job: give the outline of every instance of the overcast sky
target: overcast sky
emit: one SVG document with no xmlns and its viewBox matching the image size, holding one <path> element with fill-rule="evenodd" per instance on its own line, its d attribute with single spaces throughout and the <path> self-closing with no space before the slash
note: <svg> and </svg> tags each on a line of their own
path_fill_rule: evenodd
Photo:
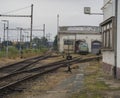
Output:
<svg viewBox="0 0 120 98">
<path fill-rule="evenodd" d="M 32 3 L 34 6 L 34 19 L 33 28 L 39 28 L 41 29 L 43 24 L 46 24 L 46 34 L 49 33 L 51 34 L 51 39 L 53 40 L 55 35 L 57 34 L 57 25 L 56 27 L 57 21 L 57 14 L 59 14 L 60 18 L 60 26 L 74 26 L 87 25 L 98 26 L 102 20 L 103 17 L 99 15 L 100 16 L 88 15 L 84 15 L 83 11 L 84 7 L 91 7 L 93 13 L 102 13 L 101 9 L 103 5 L 103 0 L 0 0 L 0 14 L 21 14 L 25 15 L 30 14 L 30 7 Z M 23 28 L 29 28 L 30 26 L 30 19 L 28 18 L 14 18 L 0 17 L 0 37 L 3 38 L 3 22 L 2 24 L 1 20 L 9 20 L 10 24 L 10 28 L 22 27 Z M 9 31 L 9 39 L 14 39 L 19 38 L 19 31 Z M 27 7 L 26 9 L 17 11 L 18 12 L 6 13 L 7 12 L 21 8 L 25 8 L 23 7 Z M 33 32 L 33 35 L 36 36 L 42 36 L 42 32 Z M 18 37 L 14 37 L 12 36 L 16 36 L 17 35 Z"/>
</svg>

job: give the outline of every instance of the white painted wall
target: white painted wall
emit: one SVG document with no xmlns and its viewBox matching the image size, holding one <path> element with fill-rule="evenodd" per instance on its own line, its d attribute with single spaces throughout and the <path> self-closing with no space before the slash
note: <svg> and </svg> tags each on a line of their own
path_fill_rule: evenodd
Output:
<svg viewBox="0 0 120 98">
<path fill-rule="evenodd" d="M 110 51 L 106 51 L 102 52 L 103 56 L 102 54 L 103 58 L 103 62 L 111 65 L 114 65 L 114 60 L 115 62 L 114 56 L 114 52 Z"/>
<path fill-rule="evenodd" d="M 60 40 L 59 44 L 60 42 L 59 51 L 62 52 L 63 52 L 64 48 L 64 40 L 67 39 L 73 39 L 74 40 L 75 39 L 75 35 L 67 35 L 67 36 L 63 34 L 58 35 L 60 36 Z"/>
<path fill-rule="evenodd" d="M 105 6 L 105 8 L 103 10 L 104 15 L 103 19 L 104 17 L 103 21 L 111 17 L 111 16 L 115 16 L 115 5 L 114 7 L 115 3 L 115 0 L 111 0 L 111 3 Z M 115 62 L 114 55 L 114 51 L 104 51 L 102 52 L 103 56 L 103 62 L 114 66 L 114 60 Z M 104 4 L 106 4 L 106 2 L 110 1 L 108 0 L 104 0 Z"/>
<path fill-rule="evenodd" d="M 90 53 L 91 51 L 91 42 L 95 40 L 102 41 L 101 35 L 86 35 L 76 34 L 76 41 L 79 40 L 86 40 L 86 43 L 88 43 L 89 51 Z M 65 49 L 63 48 L 64 46 L 64 39 L 70 39 L 75 40 L 75 33 L 74 35 L 70 35 L 60 34 L 60 44 L 59 51 L 61 52 Z"/>
<path fill-rule="evenodd" d="M 103 13 L 104 13 L 103 20 L 105 20 L 109 18 L 110 18 L 110 17 L 115 15 L 115 0 L 111 0 L 111 3 L 107 4 L 104 8 Z M 104 6 L 108 1 L 110 0 L 104 0 Z"/>
<path fill-rule="evenodd" d="M 117 28 L 117 65 L 120 69 L 120 0 L 118 0 L 118 15 Z"/>
</svg>

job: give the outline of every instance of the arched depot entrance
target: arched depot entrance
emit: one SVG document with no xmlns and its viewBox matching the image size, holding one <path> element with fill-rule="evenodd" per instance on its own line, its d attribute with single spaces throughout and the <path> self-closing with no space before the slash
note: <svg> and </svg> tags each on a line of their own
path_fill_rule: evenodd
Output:
<svg viewBox="0 0 120 98">
<path fill-rule="evenodd" d="M 96 41 L 92 41 L 91 46 L 91 52 L 94 54 L 99 54 L 101 52 L 101 48 L 102 44 L 100 41 L 94 40 Z"/>
<path fill-rule="evenodd" d="M 75 43 L 75 53 L 79 53 L 79 45 L 81 42 L 85 42 L 85 40 L 77 40 Z"/>
</svg>

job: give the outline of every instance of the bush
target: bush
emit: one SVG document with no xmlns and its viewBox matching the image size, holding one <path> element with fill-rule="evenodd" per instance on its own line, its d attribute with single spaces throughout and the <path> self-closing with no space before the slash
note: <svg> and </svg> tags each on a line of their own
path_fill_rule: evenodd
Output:
<svg viewBox="0 0 120 98">
<path fill-rule="evenodd" d="M 33 56 L 38 55 L 45 53 L 48 49 L 46 48 L 43 48 L 39 49 L 26 49 L 22 50 L 22 57 L 25 58 Z M 9 46 L 8 49 L 8 58 L 13 59 L 14 58 L 21 57 L 20 52 L 17 48 L 13 46 Z M 0 53 L 0 57 L 6 57 L 6 48 L 5 48 L 1 50 Z"/>
<path fill-rule="evenodd" d="M 8 48 L 8 57 L 10 58 L 14 58 L 19 56 L 19 49 L 18 51 L 15 47 L 11 46 Z"/>
</svg>

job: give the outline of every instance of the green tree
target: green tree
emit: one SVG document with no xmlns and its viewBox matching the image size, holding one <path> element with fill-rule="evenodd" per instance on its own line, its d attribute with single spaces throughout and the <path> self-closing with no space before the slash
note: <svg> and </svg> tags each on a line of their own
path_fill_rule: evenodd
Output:
<svg viewBox="0 0 120 98">
<path fill-rule="evenodd" d="M 38 48 L 40 47 L 41 43 L 41 39 L 37 37 L 36 37 L 32 40 L 33 46 L 33 47 Z"/>
<path fill-rule="evenodd" d="M 41 39 L 37 37 L 35 37 L 32 42 L 33 44 L 34 49 L 35 48 L 46 47 L 48 46 L 48 42 L 47 38 L 43 37 Z"/>
<path fill-rule="evenodd" d="M 56 34 L 53 44 L 54 50 L 58 50 L 57 40 L 57 36 Z"/>
<path fill-rule="evenodd" d="M 42 36 L 41 41 L 43 46 L 48 46 L 48 42 L 47 38 L 43 37 Z"/>
</svg>

